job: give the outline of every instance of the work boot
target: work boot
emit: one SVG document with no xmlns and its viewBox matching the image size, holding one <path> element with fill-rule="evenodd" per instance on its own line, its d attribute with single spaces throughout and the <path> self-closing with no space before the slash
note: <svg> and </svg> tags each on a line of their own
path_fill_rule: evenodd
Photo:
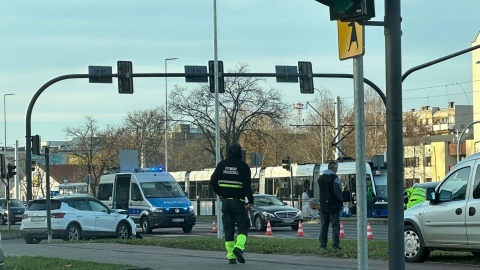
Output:
<svg viewBox="0 0 480 270">
<path fill-rule="evenodd" d="M 237 263 L 236 259 L 229 259 L 228 262 L 229 260 L 229 264 L 236 264 Z"/>
<path fill-rule="evenodd" d="M 235 247 L 233 251 L 234 255 L 235 253 L 236 258 L 239 263 L 245 263 L 245 258 L 244 260 L 243 252 L 240 248 L 236 247 Z"/>
</svg>

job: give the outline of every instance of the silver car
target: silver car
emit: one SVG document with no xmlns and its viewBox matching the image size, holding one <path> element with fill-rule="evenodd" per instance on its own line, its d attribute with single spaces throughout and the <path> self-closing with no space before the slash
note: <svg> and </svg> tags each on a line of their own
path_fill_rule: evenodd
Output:
<svg viewBox="0 0 480 270">
<path fill-rule="evenodd" d="M 456 165 L 446 176 L 434 191 L 430 191 L 425 201 L 410 208 L 404 212 L 404 232 L 405 260 L 409 262 L 420 262 L 428 258 L 430 251 L 435 250 L 468 251 L 480 258 L 480 215 L 480 152 L 466 158 Z"/>
</svg>

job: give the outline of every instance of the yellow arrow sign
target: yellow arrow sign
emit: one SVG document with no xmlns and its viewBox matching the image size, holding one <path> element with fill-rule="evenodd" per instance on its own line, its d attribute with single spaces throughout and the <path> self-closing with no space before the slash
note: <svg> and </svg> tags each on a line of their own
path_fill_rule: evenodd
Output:
<svg viewBox="0 0 480 270">
<path fill-rule="evenodd" d="M 356 22 L 347 22 L 337 21 L 338 31 L 338 38 L 339 56 L 340 60 L 343 60 L 362 55 L 364 54 L 364 26 L 363 26 Z"/>
</svg>

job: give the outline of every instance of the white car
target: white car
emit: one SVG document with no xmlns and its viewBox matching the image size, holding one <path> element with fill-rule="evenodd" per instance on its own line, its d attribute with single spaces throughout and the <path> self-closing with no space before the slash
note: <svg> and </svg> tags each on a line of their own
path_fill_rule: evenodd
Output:
<svg viewBox="0 0 480 270">
<path fill-rule="evenodd" d="M 136 225 L 129 215 L 112 210 L 98 200 L 91 196 L 82 194 L 84 195 L 69 195 L 53 197 L 50 201 L 50 210 L 52 239 L 63 239 L 66 241 L 71 241 L 83 239 L 111 237 L 123 239 L 132 238 L 136 236 Z M 21 223 L 20 230 L 27 244 L 38 244 L 43 239 L 48 239 L 47 218 L 47 199 L 38 199 L 29 202 Z"/>
</svg>

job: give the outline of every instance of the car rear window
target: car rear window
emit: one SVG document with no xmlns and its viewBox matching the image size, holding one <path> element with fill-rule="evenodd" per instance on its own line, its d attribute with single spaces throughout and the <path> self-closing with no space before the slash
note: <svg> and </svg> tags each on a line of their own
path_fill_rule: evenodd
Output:
<svg viewBox="0 0 480 270">
<path fill-rule="evenodd" d="M 33 201 L 29 204 L 28 211 L 38 211 L 45 210 L 47 209 L 46 204 L 46 200 L 35 200 L 37 201 Z M 56 200 L 50 200 L 50 202 L 51 210 L 60 209 L 61 203 L 60 201 Z"/>
</svg>

